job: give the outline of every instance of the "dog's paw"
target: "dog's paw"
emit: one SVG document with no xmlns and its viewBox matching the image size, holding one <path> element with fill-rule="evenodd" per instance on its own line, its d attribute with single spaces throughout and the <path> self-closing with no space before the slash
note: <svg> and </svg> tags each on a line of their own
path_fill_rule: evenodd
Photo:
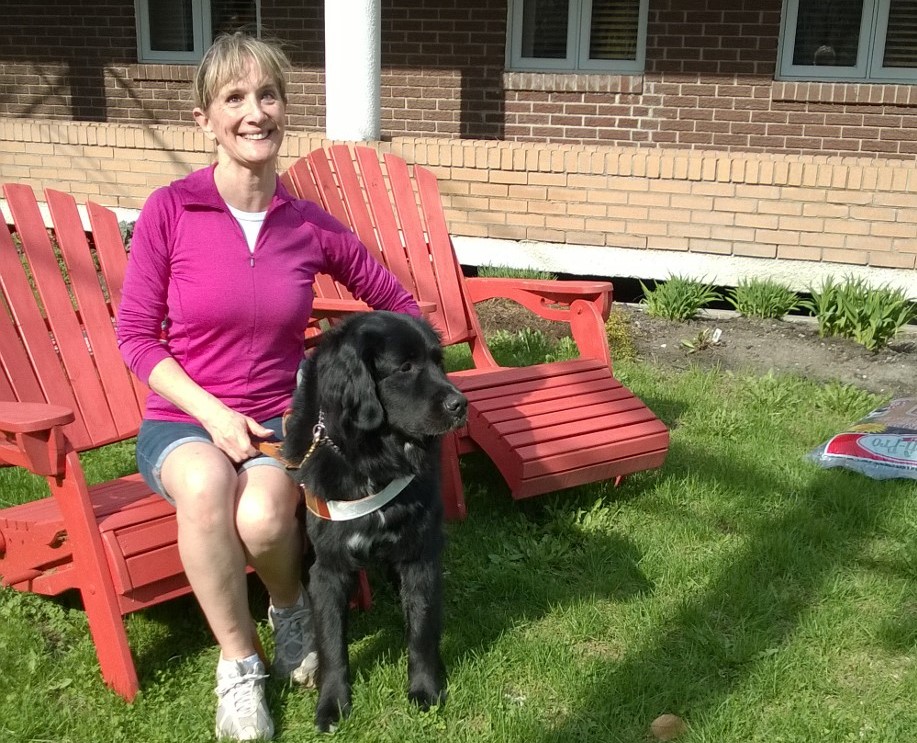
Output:
<svg viewBox="0 0 917 743">
<path fill-rule="evenodd" d="M 324 733 L 333 733 L 337 729 L 337 725 L 341 720 L 349 715 L 351 710 L 351 704 L 349 692 L 341 694 L 321 694 L 317 706 L 315 720 L 316 731 Z"/>
<path fill-rule="evenodd" d="M 411 689 L 408 694 L 408 699 L 422 710 L 427 711 L 432 707 L 445 704 L 447 697 L 447 692 L 445 687 L 435 687 L 433 688 L 423 688 Z"/>
</svg>

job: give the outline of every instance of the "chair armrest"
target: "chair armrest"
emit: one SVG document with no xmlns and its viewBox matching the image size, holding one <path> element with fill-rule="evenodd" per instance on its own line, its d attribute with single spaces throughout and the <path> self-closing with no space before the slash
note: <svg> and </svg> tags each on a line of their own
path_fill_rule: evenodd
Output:
<svg viewBox="0 0 917 743">
<path fill-rule="evenodd" d="M 367 311 L 371 311 L 370 307 L 363 302 L 351 299 L 338 299 L 317 297 L 313 300 L 312 321 L 306 335 L 305 342 L 306 349 L 311 349 L 317 345 L 322 335 L 322 325 L 317 322 L 323 320 L 340 320 L 352 313 Z M 428 319 L 436 308 L 436 304 L 432 302 L 417 302 L 423 317 Z"/>
<path fill-rule="evenodd" d="M 611 282 L 597 281 L 578 281 L 473 277 L 466 280 L 467 294 L 472 303 L 498 298 L 513 300 L 544 319 L 567 323 L 570 327 L 570 331 L 582 358 L 595 358 L 611 367 L 611 357 L 605 325 L 611 309 L 612 287 Z"/>
<path fill-rule="evenodd" d="M 611 306 L 613 288 L 610 282 L 601 281 L 520 279 L 488 277 L 473 277 L 465 280 L 470 301 L 475 304 L 486 300 L 500 298 L 513 300 L 524 306 L 536 314 L 547 319 L 568 322 L 567 309 L 577 300 L 591 302 L 603 319 L 607 319 Z"/>
<path fill-rule="evenodd" d="M 316 297 L 313 301 L 313 317 L 319 319 L 332 318 L 340 318 L 349 314 L 372 310 L 367 304 L 358 300 Z M 428 318 L 436 309 L 436 304 L 432 302 L 417 302 L 423 316 Z"/>
<path fill-rule="evenodd" d="M 37 474 L 54 475 L 63 473 L 66 442 L 62 427 L 75 419 L 73 411 L 62 406 L 40 403 L 27 403 L 0 401 L 0 464 L 22 466 Z"/>
</svg>

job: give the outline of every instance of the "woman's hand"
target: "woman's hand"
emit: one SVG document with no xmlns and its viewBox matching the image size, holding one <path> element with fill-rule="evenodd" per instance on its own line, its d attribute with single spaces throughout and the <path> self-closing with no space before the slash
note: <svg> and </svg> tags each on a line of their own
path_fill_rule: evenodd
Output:
<svg viewBox="0 0 917 743">
<path fill-rule="evenodd" d="M 253 438 L 266 438 L 274 435 L 271 430 L 261 425 L 251 418 L 226 407 L 222 407 L 216 414 L 201 422 L 213 439 L 215 445 L 223 451 L 232 461 L 239 463 L 258 454 L 258 450 L 253 445 Z"/>
<path fill-rule="evenodd" d="M 260 425 L 253 419 L 229 408 L 190 379 L 173 358 L 169 357 L 158 363 L 153 369 L 149 378 L 149 387 L 199 421 L 212 437 L 215 445 L 219 448 L 234 462 L 238 463 L 256 455 L 259 451 L 253 446 L 252 437 L 265 438 L 274 435 L 271 430 Z"/>
</svg>

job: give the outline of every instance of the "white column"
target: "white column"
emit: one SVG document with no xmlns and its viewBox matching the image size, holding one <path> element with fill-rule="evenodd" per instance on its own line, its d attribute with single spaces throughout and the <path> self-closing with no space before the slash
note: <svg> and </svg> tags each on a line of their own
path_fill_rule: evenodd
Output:
<svg viewBox="0 0 917 743">
<path fill-rule="evenodd" d="M 381 19 L 380 0 L 325 0 L 326 135 L 331 139 L 360 141 L 381 139 L 380 97 L 381 57 Z"/>
</svg>

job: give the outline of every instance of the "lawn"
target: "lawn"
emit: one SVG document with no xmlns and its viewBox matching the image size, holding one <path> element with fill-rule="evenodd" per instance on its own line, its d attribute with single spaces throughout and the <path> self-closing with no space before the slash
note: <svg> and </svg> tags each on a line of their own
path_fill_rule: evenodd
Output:
<svg viewBox="0 0 917 743">
<path fill-rule="evenodd" d="M 467 521 L 447 524 L 445 658 L 451 679 L 448 704 L 424 714 L 411 707 L 405 697 L 406 666 L 399 608 L 383 578 L 373 574 L 374 609 L 353 616 L 350 629 L 355 711 L 334 736 L 338 742 L 489 741 L 504 743 L 639 743 L 650 740 L 649 723 L 661 713 L 676 713 L 688 723 L 683 742 L 906 741 L 917 725 L 917 482 L 873 481 L 851 472 L 821 469 L 804 459 L 807 452 L 881 401 L 853 387 L 818 384 L 787 376 L 747 376 L 712 370 L 664 371 L 637 360 L 618 363 L 615 371 L 672 429 L 672 449 L 663 469 L 631 477 L 618 488 L 603 484 L 513 504 L 489 461 L 471 456 L 462 461 L 469 505 Z M 128 617 L 128 630 L 143 690 L 130 706 L 102 686 L 83 614 L 73 600 L 57 602 L 0 588 L 0 736 L 7 741 L 199 741 L 211 738 L 214 712 L 213 676 L 217 651 L 193 599 L 178 600 Z M 280 742 L 325 739 L 312 731 L 315 694 L 277 685 L 269 686 Z M 130 464 L 129 448 L 96 453 L 89 476 L 101 479 Z M 26 486 L 14 473 L 0 471 L 0 503 Z M 252 605 L 266 644 L 265 595 L 253 580 Z M 552 353 L 527 338 L 528 351 Z"/>
</svg>

